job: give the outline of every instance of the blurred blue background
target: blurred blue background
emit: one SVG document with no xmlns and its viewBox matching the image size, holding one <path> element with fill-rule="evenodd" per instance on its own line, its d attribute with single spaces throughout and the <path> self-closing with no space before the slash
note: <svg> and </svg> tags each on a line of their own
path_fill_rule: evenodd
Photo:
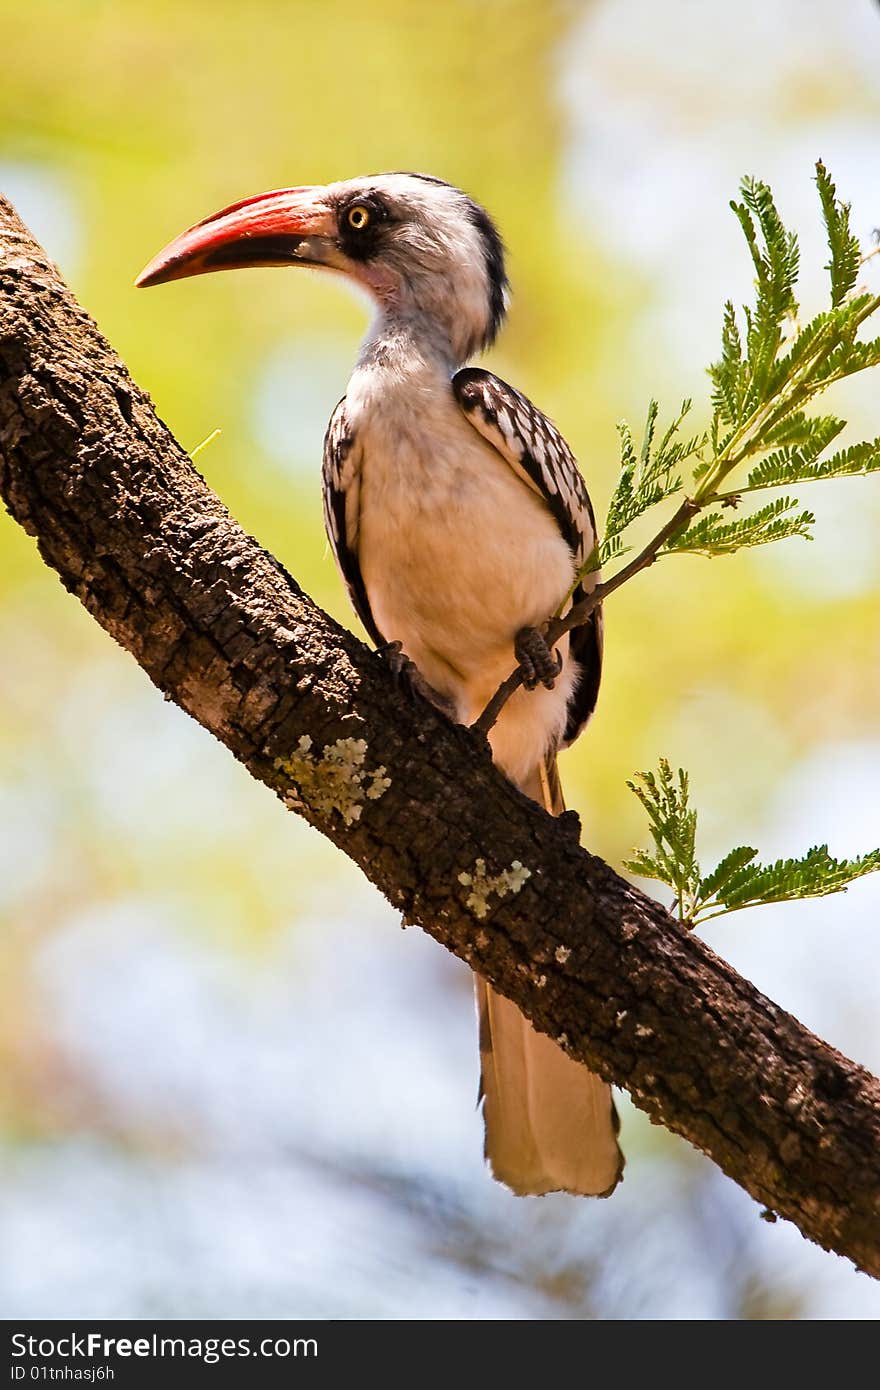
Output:
<svg viewBox="0 0 880 1390">
<path fill-rule="evenodd" d="M 622 1103 L 628 1178 L 611 1202 L 514 1199 L 483 1170 L 470 976 L 417 930 L 407 930 L 350 864 L 249 779 L 209 737 L 163 700 L 41 565 L 32 543 L 4 515 L 0 540 L 0 1317 L 869 1318 L 880 1313 L 878 1286 L 775 1224 L 707 1161 Z M 322 534 L 318 474 L 323 427 L 347 379 L 367 310 L 332 279 L 257 270 L 135 294 L 132 277 L 170 236 L 215 208 L 254 191 L 393 168 L 424 169 L 461 184 L 493 210 L 508 240 L 515 297 L 509 327 L 490 362 L 555 417 L 574 446 L 601 512 L 616 476 L 615 420 L 640 421 L 652 393 L 670 414 L 687 394 L 704 410 L 723 298 L 748 294 L 750 269 L 727 203 L 743 172 L 767 178 L 803 239 L 805 304 L 819 301 L 824 255 L 811 173 L 825 159 L 866 243 L 880 218 L 880 8 L 868 0 L 650 4 L 649 0 L 453 0 L 431 8 L 390 0 L 198 5 L 195 0 L 34 0 L 2 9 L 5 57 L 0 99 L 0 189 L 11 197 L 188 449 L 219 428 L 198 464 L 234 512 L 333 614 L 353 623 Z M 880 484 L 852 480 L 812 490 L 818 539 L 712 563 L 684 556 L 631 585 L 608 604 L 608 672 L 597 717 L 562 769 L 590 846 L 617 865 L 645 834 L 624 779 L 662 754 L 690 768 L 707 858 L 745 840 L 770 857 L 828 839 L 835 853 L 856 853 L 880 842 Z M 767 993 L 852 1057 L 880 1069 L 876 940 L 880 884 L 867 879 L 839 898 L 729 918 L 706 929 L 707 940 Z M 860 436 L 878 433 L 877 382 L 854 382 L 836 403 Z"/>
</svg>

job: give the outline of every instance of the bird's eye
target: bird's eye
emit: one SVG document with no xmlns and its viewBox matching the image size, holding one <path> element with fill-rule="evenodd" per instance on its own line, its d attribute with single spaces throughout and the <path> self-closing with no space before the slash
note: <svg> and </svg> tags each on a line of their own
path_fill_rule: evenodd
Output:
<svg viewBox="0 0 880 1390">
<path fill-rule="evenodd" d="M 347 221 L 350 227 L 357 231 L 364 230 L 370 222 L 371 216 L 369 209 L 363 205 L 358 204 L 351 207 L 347 213 Z"/>
</svg>

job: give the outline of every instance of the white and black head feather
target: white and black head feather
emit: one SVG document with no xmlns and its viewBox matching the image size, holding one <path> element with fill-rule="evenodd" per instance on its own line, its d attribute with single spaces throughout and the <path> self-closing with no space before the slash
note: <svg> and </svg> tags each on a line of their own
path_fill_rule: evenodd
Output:
<svg viewBox="0 0 880 1390">
<path fill-rule="evenodd" d="M 394 311 L 411 316 L 420 315 L 448 337 L 453 355 L 459 363 L 493 343 L 507 311 L 508 287 L 502 238 L 486 210 L 461 190 L 433 176 L 403 170 L 333 185 L 332 195 L 337 208 L 343 249 L 352 260 L 363 262 L 366 281 L 371 267 L 395 277 Z M 370 212 L 368 224 L 358 231 L 347 225 L 347 210 L 362 203 Z"/>
<path fill-rule="evenodd" d="M 504 242 L 496 225 L 486 209 L 467 194 L 435 176 L 409 171 L 400 171 L 403 176 L 450 189 L 461 198 L 467 215 L 480 236 L 488 284 L 489 312 L 489 323 L 486 338 L 482 346 L 487 347 L 492 345 L 504 321 L 509 301 L 509 282 L 506 271 Z"/>
</svg>

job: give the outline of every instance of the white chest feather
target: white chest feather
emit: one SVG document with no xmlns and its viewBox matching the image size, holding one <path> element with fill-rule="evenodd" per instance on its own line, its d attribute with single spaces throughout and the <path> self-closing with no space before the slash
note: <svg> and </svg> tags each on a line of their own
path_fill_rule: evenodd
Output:
<svg viewBox="0 0 880 1390">
<path fill-rule="evenodd" d="M 484 441 L 461 412 L 447 379 L 433 375 L 398 390 L 374 390 L 370 381 L 354 377 L 346 399 L 347 414 L 357 434 L 361 460 L 357 538 L 358 559 L 376 624 L 387 640 L 398 640 L 432 685 L 455 700 L 463 721 L 472 720 L 513 666 L 513 640 L 520 627 L 541 624 L 568 593 L 574 568 L 571 553 L 548 509 L 490 444 Z M 520 701 L 512 701 L 494 739 L 498 760 L 519 780 L 560 732 L 574 679 L 569 671 L 553 691 L 523 692 Z M 509 741 L 518 748 L 501 749 Z"/>
</svg>

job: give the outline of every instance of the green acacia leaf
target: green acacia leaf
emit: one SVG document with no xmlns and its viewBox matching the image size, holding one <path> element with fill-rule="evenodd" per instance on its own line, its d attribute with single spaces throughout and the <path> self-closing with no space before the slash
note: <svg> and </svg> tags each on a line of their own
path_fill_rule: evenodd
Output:
<svg viewBox="0 0 880 1390">
<path fill-rule="evenodd" d="M 697 812 L 690 805 L 688 775 L 682 768 L 674 774 L 668 761 L 661 758 L 657 772 L 640 772 L 627 784 L 647 811 L 654 850 L 635 849 L 624 867 L 642 877 L 661 881 L 674 891 L 679 918 L 688 923 L 709 920 L 748 907 L 829 895 L 845 890 L 851 882 L 880 869 L 880 847 L 852 860 L 833 858 L 825 845 L 812 847 L 805 855 L 764 864 L 757 861 L 757 849 L 747 845 L 733 848 L 708 875 L 701 877 L 696 854 Z"/>
<path fill-rule="evenodd" d="M 629 871 L 641 877 L 669 882 L 669 868 L 668 864 L 660 862 L 647 851 L 634 850 L 631 858 L 623 861 L 624 867 Z"/>
<path fill-rule="evenodd" d="M 625 529 L 651 508 L 673 496 L 681 487 L 680 464 L 704 445 L 707 436 L 699 435 L 683 441 L 679 436 L 680 427 L 692 404 L 686 400 L 659 442 L 655 445 L 659 406 L 653 399 L 649 404 L 640 448 L 637 454 L 631 430 L 625 421 L 617 426 L 620 440 L 620 471 L 617 485 L 609 505 L 600 555 L 603 564 L 621 553 L 624 548 L 619 539 Z"/>
<path fill-rule="evenodd" d="M 682 769 L 674 773 L 667 759 L 661 757 L 657 773 L 646 771 L 638 773 L 626 784 L 638 798 L 648 815 L 651 836 L 654 842 L 654 853 L 637 849 L 625 866 L 642 876 L 657 879 L 667 884 L 676 894 L 680 918 L 690 919 L 698 890 L 701 876 L 695 849 L 697 814 L 689 805 L 688 774 Z"/>
<path fill-rule="evenodd" d="M 810 540 L 815 518 L 810 511 L 797 512 L 798 502 L 784 496 L 751 513 L 733 520 L 727 520 L 729 512 L 707 512 L 700 516 L 684 531 L 672 537 L 660 554 L 689 553 L 713 557 L 796 536 Z"/>
<path fill-rule="evenodd" d="M 750 472 L 747 483 L 752 487 L 770 487 L 804 481 L 818 481 L 845 476 L 866 476 L 880 470 L 880 437 L 872 441 L 865 441 L 838 452 L 823 460 L 816 460 L 810 449 L 800 450 L 796 449 L 773 452 Z"/>
<path fill-rule="evenodd" d="M 838 860 L 831 856 L 826 845 L 812 848 L 801 858 L 781 859 L 769 864 L 751 863 L 730 874 L 717 891 L 717 897 L 727 911 L 738 910 L 745 907 L 803 898 L 824 896 L 844 890 L 853 881 L 880 868 L 880 848 L 852 860 Z"/>
<path fill-rule="evenodd" d="M 731 850 L 720 862 L 700 883 L 699 896 L 704 901 L 713 896 L 730 880 L 732 876 L 752 861 L 758 855 L 758 850 L 748 846 L 740 846 Z"/>
<path fill-rule="evenodd" d="M 842 303 L 854 288 L 861 260 L 860 246 L 850 227 L 850 205 L 837 199 L 835 186 L 821 160 L 816 163 L 816 179 L 831 256 L 826 268 L 830 273 L 832 305 L 836 306 Z"/>
</svg>

